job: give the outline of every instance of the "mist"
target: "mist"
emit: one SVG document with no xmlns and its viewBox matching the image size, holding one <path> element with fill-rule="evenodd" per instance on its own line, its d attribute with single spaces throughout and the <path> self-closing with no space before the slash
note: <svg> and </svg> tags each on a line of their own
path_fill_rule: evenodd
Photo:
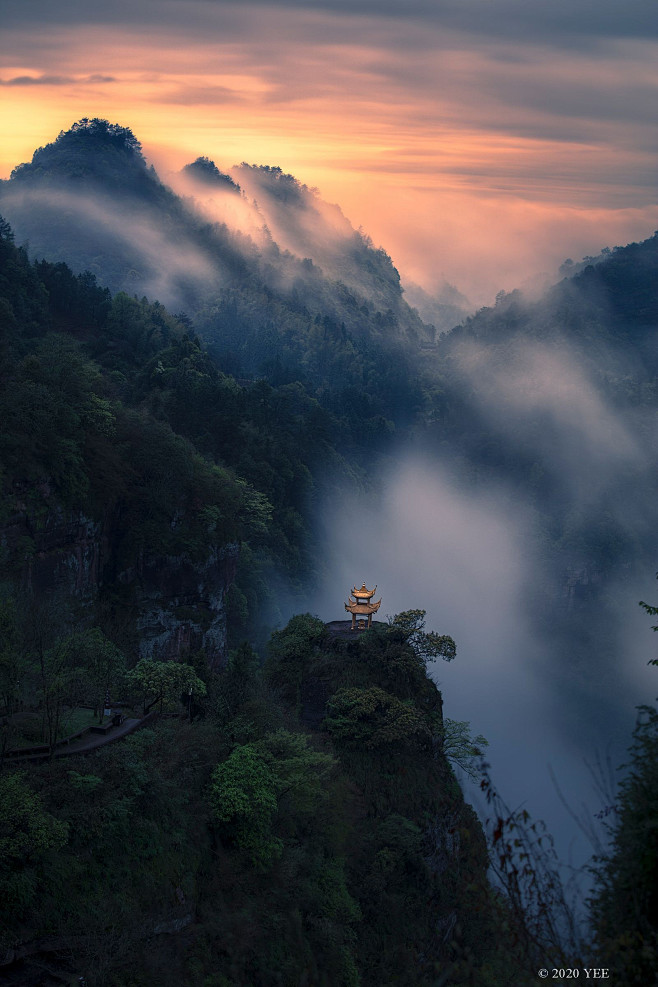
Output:
<svg viewBox="0 0 658 987">
<path fill-rule="evenodd" d="M 272 240 L 267 231 L 265 217 L 258 207 L 257 203 L 249 199 L 240 187 L 233 189 L 212 184 L 199 180 L 182 170 L 177 172 L 166 172 L 167 184 L 186 200 L 193 210 L 210 222 L 224 224 L 231 229 L 238 230 L 251 238 L 256 245 L 262 249 Z"/>
<path fill-rule="evenodd" d="M 483 733 L 490 745 L 486 752 L 496 786 L 512 809 L 524 805 L 533 817 L 543 819 L 555 839 L 560 859 L 581 867 L 593 851 L 562 802 L 550 777 L 553 772 L 571 809 L 595 825 L 594 814 L 602 808 L 588 765 L 607 758 L 616 766 L 622 763 L 634 721 L 634 706 L 651 698 L 651 675 L 645 664 L 651 653 L 651 633 L 636 604 L 648 584 L 626 585 L 615 616 L 622 641 L 616 664 L 602 676 L 594 646 L 584 676 L 581 668 L 576 676 L 558 642 L 543 633 L 528 603 L 528 588 L 551 577 L 543 568 L 529 506 L 511 499 L 504 486 L 485 492 L 464 488 L 442 464 L 412 455 L 404 458 L 384 477 L 379 496 L 352 495 L 325 505 L 322 527 L 326 577 L 310 609 L 326 621 L 343 619 L 343 604 L 352 585 L 377 584 L 384 618 L 411 607 L 427 610 L 427 627 L 455 637 L 458 658 L 452 663 L 432 665 L 430 673 L 443 693 L 445 717 L 470 721 L 473 734 Z M 478 788 L 462 779 L 467 798 L 478 806 Z"/>
<path fill-rule="evenodd" d="M 327 574 L 317 596 L 302 605 L 328 621 L 344 617 L 343 602 L 354 583 L 378 583 L 387 615 L 415 607 L 428 611 L 428 626 L 456 638 L 458 661 L 432 670 L 444 693 L 446 717 L 470 721 L 474 732 L 487 736 L 494 779 L 508 801 L 546 819 L 567 859 L 572 851 L 582 863 L 588 849 L 571 847 L 577 830 L 551 784 L 550 764 L 567 798 L 577 802 L 591 786 L 584 759 L 594 760 L 597 751 L 621 764 L 633 724 L 635 704 L 652 699 L 650 627 L 637 606 L 638 599 L 652 599 L 656 520 L 654 471 L 656 431 L 647 414 L 622 397 L 626 367 L 602 345 L 570 341 L 547 300 L 521 331 L 513 333 L 515 313 L 502 300 L 479 336 L 471 325 L 435 350 L 430 347 L 409 354 L 429 391 L 448 387 L 467 424 L 417 440 L 416 446 L 387 450 L 389 467 L 366 496 L 336 493 L 314 512 L 321 520 L 319 556 Z M 47 188 L 3 190 L 2 211 L 34 252 L 84 270 L 90 253 L 99 255 L 92 267 L 109 287 L 157 298 L 176 311 L 192 301 L 194 315 L 227 284 L 262 281 L 269 288 L 298 290 L 298 301 L 324 316 L 337 313 L 348 329 L 362 317 L 358 295 L 385 311 L 396 305 L 401 329 L 415 317 L 403 304 L 397 272 L 388 256 L 352 227 L 340 210 L 281 170 L 242 165 L 231 172 L 240 189 L 210 189 L 181 175 L 171 182 L 187 196 L 182 203 L 158 183 L 153 186 L 166 204 L 160 212 L 130 200 Z M 456 287 L 442 290 L 438 302 L 457 315 L 468 303 Z M 227 331 L 221 319 L 215 322 L 211 303 L 205 338 L 224 344 Z M 495 449 L 489 461 L 470 443 L 470 428 Z M 298 607 L 295 599 L 276 585 L 280 614 Z M 240 256 L 253 262 L 236 275 L 227 266 Z M 357 295 L 346 302 L 336 281 L 344 281 Z M 62 245 L 56 253 L 40 246 L 50 236 Z M 249 369 L 258 374 L 262 354 Z M 244 326 L 233 327 L 242 340 Z"/>
<path fill-rule="evenodd" d="M 2 212 L 16 230 L 20 240 L 27 241 L 31 256 L 68 263 L 75 271 L 89 269 L 114 292 L 120 290 L 157 300 L 173 310 L 183 308 L 191 296 L 211 284 L 220 286 L 223 274 L 215 259 L 206 254 L 178 228 L 175 232 L 145 208 L 141 209 L 133 203 L 124 205 L 95 191 L 87 194 L 56 189 L 11 189 L 2 194 Z M 95 263 L 88 258 L 95 255 Z"/>
<path fill-rule="evenodd" d="M 276 167 L 243 164 L 226 169 L 240 191 L 229 191 L 194 177 L 185 169 L 177 174 L 167 174 L 167 181 L 180 193 L 189 195 L 193 208 L 210 222 L 227 224 L 228 228 L 247 236 L 261 251 L 267 267 L 267 279 L 272 286 L 285 292 L 304 284 L 313 294 L 317 292 L 318 276 L 330 282 L 339 282 L 361 299 L 383 310 L 398 306 L 402 297 L 398 273 L 385 250 L 374 248 L 371 239 L 360 230 L 356 230 L 337 205 L 326 202 L 319 193 Z M 459 310 L 456 320 L 451 314 L 440 321 L 440 328 L 449 328 L 464 314 Z"/>
<path fill-rule="evenodd" d="M 627 472 L 643 467 L 642 450 L 628 423 L 606 405 L 576 350 L 554 339 L 550 345 L 516 339 L 514 346 L 500 355 L 492 355 L 491 348 L 469 341 L 457 344 L 454 354 L 460 370 L 473 389 L 473 398 L 487 416 L 488 422 L 503 433 L 516 445 L 534 451 L 544 468 L 561 477 L 570 490 L 571 499 L 581 504 L 589 504 L 608 491 L 621 470 L 624 484 L 628 482 Z"/>
<path fill-rule="evenodd" d="M 325 504 L 321 532 L 327 574 L 314 605 L 323 620 L 340 620 L 347 592 L 354 585 L 377 583 L 385 615 L 413 608 L 427 610 L 427 627 L 455 637 L 458 658 L 451 664 L 432 666 L 431 673 L 443 692 L 445 717 L 470 721 L 473 735 L 483 733 L 491 745 L 486 752 L 495 785 L 511 807 L 524 806 L 534 818 L 544 818 L 563 862 L 582 867 L 594 850 L 570 814 L 574 812 L 600 831 L 595 815 L 603 806 L 590 766 L 609 762 L 614 772 L 625 760 L 638 704 L 652 701 L 656 691 L 655 670 L 646 667 L 655 650 L 650 624 L 637 601 L 655 599 L 655 431 L 651 411 L 620 400 L 611 381 L 624 381 L 632 363 L 603 346 L 576 346 L 555 330 L 539 340 L 541 320 L 548 309 L 548 299 L 518 334 L 497 334 L 495 321 L 480 327 L 480 337 L 459 330 L 448 339 L 435 369 L 438 375 L 449 364 L 450 387 L 468 413 L 463 432 L 437 442 L 426 438 L 392 456 L 375 494 L 334 496 Z M 495 469 L 470 439 L 469 430 L 498 449 Z M 478 803 L 478 789 L 463 778 L 468 800 Z M 569 809 L 555 789 L 554 776 Z"/>
</svg>

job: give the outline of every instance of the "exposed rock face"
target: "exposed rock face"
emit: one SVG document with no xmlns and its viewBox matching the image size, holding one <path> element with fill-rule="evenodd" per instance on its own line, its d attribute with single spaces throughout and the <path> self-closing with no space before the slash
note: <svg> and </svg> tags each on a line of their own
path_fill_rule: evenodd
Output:
<svg viewBox="0 0 658 987">
<path fill-rule="evenodd" d="M 238 557 L 238 544 L 231 544 L 220 550 L 213 549 L 204 563 L 193 563 L 187 556 L 172 556 L 144 561 L 138 569 L 120 574 L 119 580 L 134 584 L 135 601 L 139 614 L 137 621 L 140 656 L 161 660 L 179 657 L 204 647 L 212 668 L 220 665 L 226 656 L 227 644 L 225 600 L 228 589 L 235 577 Z"/>
<path fill-rule="evenodd" d="M 212 549 L 204 562 L 194 562 L 188 556 L 142 557 L 137 565 L 118 574 L 118 581 L 128 588 L 139 637 L 139 656 L 160 660 L 183 657 L 203 647 L 213 668 L 219 666 L 226 657 L 227 641 L 225 598 L 237 570 L 238 544 L 231 544 L 219 549 Z M 83 607 L 93 607 L 102 592 L 104 571 L 113 571 L 112 520 L 96 521 L 78 512 L 67 512 L 55 505 L 35 513 L 20 501 L 16 513 L 0 527 L 0 548 L 23 592 L 38 597 L 74 598 Z"/>
<path fill-rule="evenodd" d="M 66 512 L 60 508 L 54 507 L 35 516 L 26 509 L 20 510 L 0 528 L 0 545 L 19 570 L 23 590 L 40 595 L 52 593 L 73 597 L 83 603 L 92 603 L 96 598 L 101 580 L 102 559 L 107 550 L 106 540 L 103 536 L 103 525 L 78 512 Z"/>
<path fill-rule="evenodd" d="M 349 641 L 353 641 L 368 628 L 360 628 L 358 627 L 353 630 L 350 620 L 331 621 L 326 625 L 331 638 Z M 383 628 L 387 626 L 385 622 L 381 621 L 372 621 L 372 627 L 376 627 Z"/>
</svg>

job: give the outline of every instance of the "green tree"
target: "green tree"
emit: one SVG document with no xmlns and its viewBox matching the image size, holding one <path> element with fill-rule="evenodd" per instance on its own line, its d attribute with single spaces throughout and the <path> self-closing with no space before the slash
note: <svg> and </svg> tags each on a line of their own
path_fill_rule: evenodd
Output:
<svg viewBox="0 0 658 987">
<path fill-rule="evenodd" d="M 590 904 L 596 943 L 601 963 L 611 968 L 618 982 L 634 987 L 654 982 L 658 965 L 658 709 L 644 704 L 640 708 L 631 746 L 627 773 L 621 783 L 615 809 L 615 822 L 610 826 L 611 850 L 595 867 L 595 891 Z M 651 616 L 658 616 L 658 608 L 641 600 L 640 606 Z M 658 659 L 650 659 L 649 664 L 658 665 Z M 658 632 L 658 625 L 651 628 Z"/>
<path fill-rule="evenodd" d="M 415 707 L 411 701 L 403 701 L 376 686 L 365 689 L 349 688 L 340 690 L 329 700 L 326 724 L 336 742 L 347 749 L 357 750 L 363 748 L 373 751 L 390 752 L 396 750 L 423 747 L 429 745 L 429 729 L 424 716 Z"/>
<path fill-rule="evenodd" d="M 389 622 L 389 633 L 394 637 L 398 637 L 408 643 L 425 663 L 441 659 L 450 661 L 456 657 L 456 646 L 453 638 L 447 635 L 440 635 L 433 631 L 425 632 L 425 624 L 426 610 L 408 610 L 395 615 Z"/>
<path fill-rule="evenodd" d="M 199 696 L 205 696 L 207 692 L 205 684 L 196 674 L 195 669 L 188 665 L 174 661 L 157 661 L 150 659 L 141 659 L 135 667 L 127 675 L 128 681 L 142 692 L 144 713 L 157 702 L 160 706 L 160 712 L 175 705 L 180 700 L 183 693 Z"/>
<path fill-rule="evenodd" d="M 332 755 L 317 751 L 310 747 L 306 736 L 282 729 L 266 734 L 260 745 L 265 760 L 276 774 L 277 780 L 277 796 L 280 804 L 289 805 L 291 814 L 296 818 L 310 816 L 315 812 L 319 805 L 327 796 L 327 782 L 336 765 L 336 761 Z"/>
<path fill-rule="evenodd" d="M 0 901 L 0 912 L 7 918 L 13 913 L 23 913 L 33 901 L 37 890 L 37 879 L 35 867 L 48 851 L 61 849 L 67 841 L 68 826 L 45 810 L 41 796 L 31 789 L 25 776 L 19 773 L 0 775 L 0 875 L 3 891 Z M 0 932 L 0 944 L 4 937 Z"/>
<path fill-rule="evenodd" d="M 3 216 L 0 215 L 0 240 L 12 243 L 14 242 L 14 234 L 10 223 L 5 220 Z"/>
<path fill-rule="evenodd" d="M 307 613 L 294 616 L 285 628 L 272 634 L 269 645 L 270 659 L 267 666 L 268 677 L 274 686 L 280 690 L 285 698 L 295 703 L 299 701 L 299 689 L 310 662 L 326 635 L 325 624 L 318 618 Z"/>
<path fill-rule="evenodd" d="M 277 791 L 279 786 L 276 774 L 262 751 L 256 745 L 250 744 L 236 747 L 227 760 L 213 770 L 209 797 L 212 816 L 221 826 L 224 833 L 245 851 L 256 869 L 265 870 L 282 854 L 283 841 L 272 833 L 272 823 L 277 811 Z"/>
<path fill-rule="evenodd" d="M 230 651 L 226 668 L 222 673 L 218 683 L 218 708 L 223 709 L 223 715 L 233 716 L 243 704 L 255 698 L 259 693 L 262 682 L 260 658 L 247 641 L 243 641 L 239 647 Z"/>
<path fill-rule="evenodd" d="M 71 647 L 71 637 L 57 640 L 51 647 L 39 650 L 36 655 L 40 688 L 40 695 L 44 719 L 43 738 L 52 750 L 59 738 L 65 715 L 65 709 L 75 707 L 83 700 L 85 688 L 85 669 L 75 663 L 75 654 Z"/>
<path fill-rule="evenodd" d="M 653 983 L 658 965 L 658 709 L 644 705 L 640 711 L 632 742 L 627 774 L 620 784 L 616 807 L 616 819 L 611 828 L 611 851 L 595 868 L 595 891 L 590 904 L 596 944 L 601 964 L 611 968 L 617 981 L 635 987 Z"/>
<path fill-rule="evenodd" d="M 43 482 L 45 477 L 53 485 L 63 503 L 81 505 L 89 489 L 89 478 L 85 458 L 86 443 L 93 438 L 111 436 L 114 428 L 114 415 L 107 400 L 97 392 L 103 387 L 98 369 L 82 355 L 80 348 L 71 339 L 52 334 L 39 341 L 38 346 L 19 363 L 15 372 L 0 390 L 0 416 L 3 422 L 0 451 L 9 476 L 18 482 Z"/>
<path fill-rule="evenodd" d="M 27 684 L 25 691 L 37 700 L 42 720 L 41 732 L 43 741 L 52 749 L 60 737 L 67 711 L 76 707 L 85 697 L 87 689 L 85 668 L 77 662 L 79 657 L 73 643 L 76 634 L 70 632 L 74 620 L 69 601 L 62 599 L 46 598 L 34 599 L 27 604 L 20 615 L 20 636 L 25 655 Z"/>
<path fill-rule="evenodd" d="M 466 721 L 455 721 L 447 718 L 443 720 L 442 744 L 443 752 L 448 759 L 465 771 L 472 780 L 477 780 L 480 774 L 479 763 L 482 757 L 484 748 L 488 746 L 488 742 L 482 734 L 472 738 L 470 730 L 470 724 Z"/>
<path fill-rule="evenodd" d="M 15 731 L 13 715 L 20 707 L 28 668 L 21 642 L 15 602 L 12 597 L 0 600 L 0 702 L 7 713 L 0 718 L 0 760 L 4 755 L 5 751 L 11 746 Z"/>
<path fill-rule="evenodd" d="M 21 677 L 23 673 L 20 651 L 19 632 L 15 601 L 10 597 L 0 600 L 0 702 L 10 714 L 14 711 L 20 700 Z"/>
<path fill-rule="evenodd" d="M 328 799 L 327 783 L 336 766 L 336 760 L 331 755 L 313 750 L 305 736 L 280 729 L 265 735 L 259 742 L 236 746 L 227 760 L 216 767 L 212 777 L 210 801 L 213 816 L 217 822 L 223 824 L 222 831 L 247 853 L 253 865 L 259 869 L 265 869 L 281 856 L 284 846 L 283 836 L 290 838 L 299 834 L 314 816 L 320 805 Z"/>
<path fill-rule="evenodd" d="M 92 690 L 94 707 L 98 712 L 99 722 L 103 723 L 106 696 L 118 687 L 124 677 L 126 664 L 124 655 L 103 633 L 99 628 L 93 628 L 74 634 L 71 638 L 69 644 L 71 651 L 75 656 L 75 664 L 84 668 L 86 678 Z"/>
</svg>

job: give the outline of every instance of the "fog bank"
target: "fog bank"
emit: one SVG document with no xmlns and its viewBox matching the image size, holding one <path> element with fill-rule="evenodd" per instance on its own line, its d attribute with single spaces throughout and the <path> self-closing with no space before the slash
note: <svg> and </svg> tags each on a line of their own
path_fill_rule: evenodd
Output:
<svg viewBox="0 0 658 987">
<path fill-rule="evenodd" d="M 571 668 L 569 655 L 539 627 L 536 615 L 528 609 L 529 589 L 549 579 L 538 556 L 531 512 L 522 504 L 510 500 L 504 487 L 484 493 L 461 489 L 443 466 L 410 456 L 384 479 L 380 498 L 351 496 L 327 506 L 323 521 L 326 576 L 322 590 L 310 608 L 325 620 L 343 619 L 343 603 L 352 585 L 377 583 L 384 617 L 413 607 L 427 610 L 427 627 L 455 637 L 458 657 L 452 664 L 435 664 L 430 671 L 443 692 L 445 717 L 471 721 L 473 734 L 483 733 L 490 744 L 487 754 L 495 784 L 512 808 L 524 804 L 534 818 L 543 818 L 554 835 L 561 858 L 581 865 L 592 852 L 557 795 L 551 779 L 551 769 L 574 812 L 585 802 L 588 819 L 602 807 L 584 761 L 609 755 L 615 765 L 622 761 L 634 720 L 634 704 L 651 700 L 651 675 L 645 664 L 651 653 L 651 630 L 636 604 L 641 587 L 626 584 L 619 607 L 625 645 L 615 666 L 600 676 L 596 649 L 592 649 L 587 670 Z M 466 797 L 478 796 L 473 788 Z"/>
</svg>

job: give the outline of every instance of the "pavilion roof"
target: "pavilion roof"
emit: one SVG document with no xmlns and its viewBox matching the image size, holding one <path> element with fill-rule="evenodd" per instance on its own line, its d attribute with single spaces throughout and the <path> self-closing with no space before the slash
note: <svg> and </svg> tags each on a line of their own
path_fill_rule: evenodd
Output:
<svg viewBox="0 0 658 987">
<path fill-rule="evenodd" d="M 352 596 L 360 600 L 367 600 L 371 599 L 374 595 L 378 586 L 376 584 L 373 590 L 368 590 L 364 582 L 360 590 L 355 587 L 351 590 L 351 596 Z"/>
<path fill-rule="evenodd" d="M 350 602 L 345 604 L 345 610 L 353 614 L 368 615 L 377 612 L 381 604 L 381 597 L 380 600 L 374 603 L 365 602 L 361 602 L 350 600 Z"/>
</svg>

